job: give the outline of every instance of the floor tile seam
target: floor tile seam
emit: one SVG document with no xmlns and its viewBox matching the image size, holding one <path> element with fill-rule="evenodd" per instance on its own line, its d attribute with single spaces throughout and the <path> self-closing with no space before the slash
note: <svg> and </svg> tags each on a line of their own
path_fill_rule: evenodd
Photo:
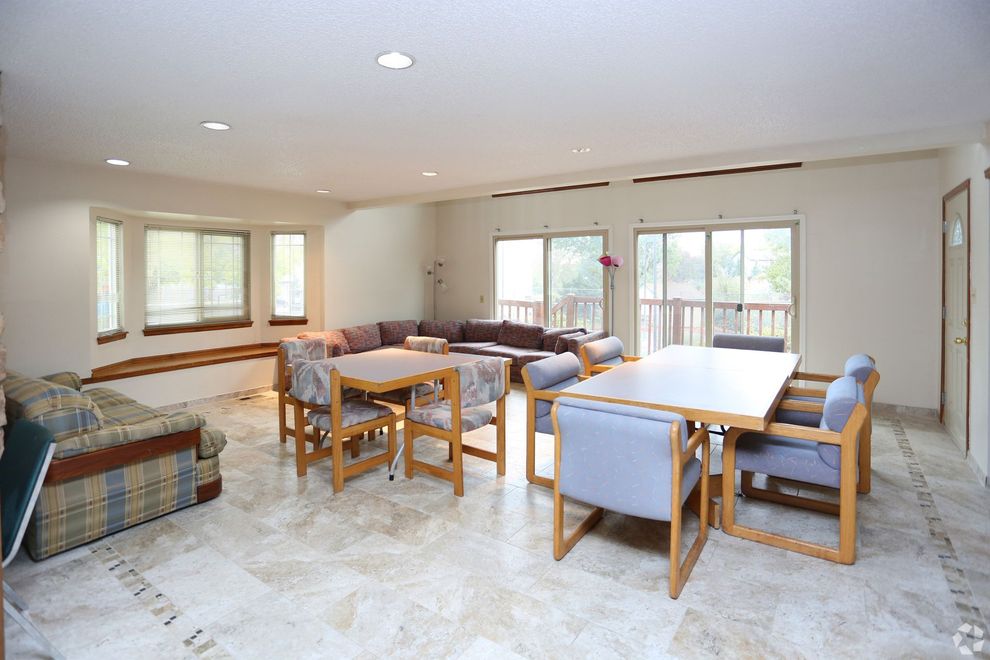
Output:
<svg viewBox="0 0 990 660">
<path fill-rule="evenodd" d="M 916 492 L 917 502 L 928 524 L 929 536 L 938 556 L 944 577 L 962 624 L 979 625 L 985 632 L 988 628 L 984 615 L 976 603 L 970 581 L 961 563 L 946 529 L 921 465 L 900 419 L 890 421 L 890 426 L 895 440 L 900 449 L 905 464 Z"/>
<path fill-rule="evenodd" d="M 214 650 L 222 648 L 205 628 L 186 621 L 187 615 L 178 608 L 165 593 L 151 582 L 110 544 L 96 543 L 89 550 L 102 564 L 158 622 L 180 639 L 185 650 L 201 657 Z M 176 632 L 180 627 L 184 628 L 182 632 Z M 191 629 L 191 634 L 185 634 Z"/>
</svg>

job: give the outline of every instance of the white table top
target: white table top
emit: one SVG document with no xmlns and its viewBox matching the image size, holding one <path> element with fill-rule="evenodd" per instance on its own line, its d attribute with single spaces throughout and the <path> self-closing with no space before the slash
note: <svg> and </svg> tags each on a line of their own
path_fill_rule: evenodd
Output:
<svg viewBox="0 0 990 660">
<path fill-rule="evenodd" d="M 788 386 L 801 360 L 800 354 L 671 345 L 638 361 L 625 363 L 563 390 L 566 396 L 598 399 L 618 403 L 637 403 L 648 407 L 676 412 L 691 421 L 760 430 L 765 429 L 777 404 Z"/>
<path fill-rule="evenodd" d="M 487 356 L 456 353 L 446 355 L 401 349 L 387 348 L 335 357 L 330 360 L 340 372 L 342 384 L 374 392 L 384 392 L 425 380 L 443 377 L 444 372 L 457 365 L 474 362 Z"/>
</svg>

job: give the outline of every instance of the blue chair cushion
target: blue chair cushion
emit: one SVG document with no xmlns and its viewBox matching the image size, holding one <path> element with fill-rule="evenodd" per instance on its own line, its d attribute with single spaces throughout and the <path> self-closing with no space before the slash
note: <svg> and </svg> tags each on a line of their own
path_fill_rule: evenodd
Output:
<svg viewBox="0 0 990 660">
<path fill-rule="evenodd" d="M 561 396 L 557 413 L 561 442 L 560 469 L 557 476 L 560 493 L 586 503 L 629 515 L 658 520 L 670 520 L 672 497 L 672 468 L 669 438 L 671 428 L 676 424 L 681 430 L 682 447 L 688 441 L 687 426 L 683 417 L 668 412 Z M 683 467 L 681 505 L 700 478 L 701 462 L 693 458 Z"/>
<path fill-rule="evenodd" d="M 612 336 L 585 344 L 584 349 L 588 359 L 592 365 L 603 364 L 609 364 L 622 363 L 621 356 L 624 349 L 623 345 L 620 339 L 613 336 Z"/>
<path fill-rule="evenodd" d="M 773 435 L 766 435 L 758 433 L 744 433 L 736 441 L 736 468 L 745 471 L 837 488 L 839 484 L 839 470 L 830 466 L 823 460 L 818 451 L 819 443 Z"/>
<path fill-rule="evenodd" d="M 4 452 L 0 458 L 0 496 L 2 504 L 2 547 L 4 563 L 17 551 L 28 518 L 32 512 L 37 498 L 36 493 L 45 476 L 52 455 L 54 439 L 51 432 L 38 424 L 21 419 L 14 422 L 6 439 Z"/>
<path fill-rule="evenodd" d="M 538 361 L 526 364 L 523 368 L 528 377 L 531 384 L 535 390 L 551 389 L 553 385 L 576 378 L 581 372 L 580 361 L 573 353 L 562 353 Z"/>
<path fill-rule="evenodd" d="M 727 348 L 764 351 L 769 352 L 784 352 L 785 348 L 785 338 L 718 333 L 713 336 L 712 346 L 718 348 Z"/>
<path fill-rule="evenodd" d="M 856 405 L 861 402 L 862 390 L 853 376 L 844 376 L 834 381 L 827 387 L 822 418 L 819 428 L 836 432 L 842 432 Z M 827 464 L 834 469 L 838 469 L 840 462 L 840 446 L 821 443 L 818 447 L 818 453 Z"/>
<path fill-rule="evenodd" d="M 844 375 L 855 377 L 860 383 L 864 383 L 875 369 L 875 363 L 867 354 L 856 354 L 847 359 L 844 368 Z"/>
</svg>

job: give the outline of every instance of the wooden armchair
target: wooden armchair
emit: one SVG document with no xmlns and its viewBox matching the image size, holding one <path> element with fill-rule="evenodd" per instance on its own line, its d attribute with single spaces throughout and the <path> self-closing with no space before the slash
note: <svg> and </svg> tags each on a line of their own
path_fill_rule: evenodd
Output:
<svg viewBox="0 0 990 660">
<path fill-rule="evenodd" d="M 777 422 L 771 423 L 764 432 L 753 432 L 735 428 L 729 430 L 723 443 L 722 510 L 722 529 L 728 534 L 815 557 L 846 564 L 855 562 L 857 442 L 867 416 L 866 407 L 859 400 L 855 378 L 851 376 L 835 380 L 827 390 L 823 407 L 821 429 Z M 757 488 L 760 499 L 839 516 L 839 542 L 836 548 L 735 524 L 735 472 L 741 470 L 743 483 L 752 488 L 752 477 L 754 473 L 839 489 L 839 504 Z"/>
<path fill-rule="evenodd" d="M 703 427 L 689 434 L 689 426 L 681 415 L 647 408 L 560 396 L 553 405 L 551 412 L 555 434 L 554 531 L 554 558 L 560 560 L 600 520 L 605 509 L 639 517 L 670 522 L 669 594 L 672 599 L 678 597 L 707 540 L 708 526 L 708 507 L 701 507 L 699 532 L 684 560 L 680 562 L 682 518 L 685 500 L 699 482 L 702 501 L 708 501 L 709 477 L 709 433 Z M 596 507 L 568 537 L 564 535 L 564 496 Z M 700 446 L 701 461 L 695 456 Z"/>
<path fill-rule="evenodd" d="M 639 360 L 639 356 L 623 355 L 624 348 L 620 339 L 613 336 L 586 343 L 580 347 L 581 360 L 584 366 L 584 375 L 589 377 L 612 368 L 625 362 Z"/>
<path fill-rule="evenodd" d="M 526 477 L 529 482 L 549 488 L 553 488 L 553 478 L 537 475 L 535 461 L 536 432 L 552 435 L 554 431 L 550 413 L 553 401 L 560 396 L 560 391 L 577 383 L 581 377 L 581 365 L 574 353 L 567 352 L 527 364 L 522 368 L 521 372 L 527 395 Z"/>
</svg>

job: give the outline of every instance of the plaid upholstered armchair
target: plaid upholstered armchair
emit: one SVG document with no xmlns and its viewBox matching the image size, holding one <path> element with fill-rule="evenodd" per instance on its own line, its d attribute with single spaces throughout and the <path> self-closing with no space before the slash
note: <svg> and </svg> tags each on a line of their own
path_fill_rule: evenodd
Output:
<svg viewBox="0 0 990 660">
<path fill-rule="evenodd" d="M 2 383 L 6 395 L 8 420 L 26 419 L 46 427 L 55 437 L 55 454 L 24 541 L 29 553 L 36 561 L 151 519 L 219 496 L 222 486 L 218 456 L 226 444 L 224 432 L 208 427 L 201 416 L 182 411 L 165 414 L 109 388 L 94 388 L 82 392 L 79 376 L 71 371 L 35 379 L 11 371 Z"/>
</svg>

